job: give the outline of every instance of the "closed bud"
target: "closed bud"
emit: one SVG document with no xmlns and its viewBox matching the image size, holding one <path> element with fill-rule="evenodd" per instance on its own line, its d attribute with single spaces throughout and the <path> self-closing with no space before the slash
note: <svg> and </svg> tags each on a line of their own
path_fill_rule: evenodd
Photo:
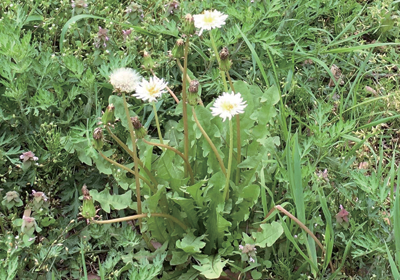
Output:
<svg viewBox="0 0 400 280">
<path fill-rule="evenodd" d="M 183 57 L 184 55 L 184 43 L 183 39 L 178 39 L 171 52 L 173 57 L 179 59 Z"/>
<path fill-rule="evenodd" d="M 229 59 L 229 51 L 227 47 L 224 47 L 219 54 L 221 63 L 220 65 L 220 69 L 223 71 L 229 71 L 231 67 L 232 63 Z"/>
<path fill-rule="evenodd" d="M 142 125 L 138 117 L 137 116 L 135 117 L 131 117 L 131 121 L 134 129 L 135 134 L 137 139 L 141 139 L 145 137 L 147 135 L 147 131 L 146 130 Z"/>
<path fill-rule="evenodd" d="M 190 35 L 191 35 L 195 34 L 195 30 L 194 19 L 192 15 L 191 14 L 187 14 L 184 18 L 183 20 L 182 29 L 183 34 Z"/>
<path fill-rule="evenodd" d="M 190 83 L 188 92 L 187 99 L 188 104 L 192 106 L 196 106 L 198 104 L 199 96 L 198 98 L 199 82 L 196 80 L 192 80 Z"/>
<path fill-rule="evenodd" d="M 192 80 L 190 83 L 189 87 L 189 91 L 190 93 L 194 93 L 197 94 L 199 85 L 199 82 L 196 80 Z"/>
<path fill-rule="evenodd" d="M 93 200 L 89 193 L 89 190 L 88 190 L 86 185 L 83 185 L 82 189 L 83 195 L 83 199 L 82 216 L 87 219 L 91 219 L 91 218 L 95 217 L 96 213 Z"/>
<path fill-rule="evenodd" d="M 101 127 L 99 127 L 94 130 L 93 137 L 94 141 L 93 142 L 94 147 L 98 150 L 101 150 L 103 146 L 103 132 Z"/>
<path fill-rule="evenodd" d="M 115 110 L 115 106 L 112 104 L 111 104 L 107 106 L 106 110 L 103 115 L 102 118 L 102 123 L 106 125 L 113 123 L 115 120 L 114 112 Z"/>
<path fill-rule="evenodd" d="M 146 51 L 144 51 L 143 56 L 143 63 L 142 68 L 146 70 L 149 70 L 154 68 L 154 62 L 151 57 L 150 53 L 149 53 Z"/>
</svg>

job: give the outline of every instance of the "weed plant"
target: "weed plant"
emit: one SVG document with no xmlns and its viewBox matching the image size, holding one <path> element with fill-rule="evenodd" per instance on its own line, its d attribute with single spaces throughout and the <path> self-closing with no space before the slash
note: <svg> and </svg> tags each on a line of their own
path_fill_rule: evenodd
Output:
<svg viewBox="0 0 400 280">
<path fill-rule="evenodd" d="M 399 58 L 400 2 L 385 0 L 363 1 L 326 0 L 158 1 L 73 0 L 17 1 L 3 0 L 0 6 L 0 279 L 400 279 L 399 129 Z"/>
</svg>

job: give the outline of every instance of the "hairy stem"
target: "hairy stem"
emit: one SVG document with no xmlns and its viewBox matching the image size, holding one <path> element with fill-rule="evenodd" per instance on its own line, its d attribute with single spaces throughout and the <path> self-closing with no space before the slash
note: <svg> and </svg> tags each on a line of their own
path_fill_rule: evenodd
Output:
<svg viewBox="0 0 400 280">
<path fill-rule="evenodd" d="M 226 179 L 225 187 L 224 189 L 223 196 L 226 202 L 227 199 L 228 201 L 229 195 L 229 191 L 230 177 L 232 166 L 233 148 L 233 127 L 232 122 L 233 121 L 229 120 L 229 129 L 230 133 L 229 138 L 230 136 L 229 149 L 228 168 Z"/>
<path fill-rule="evenodd" d="M 133 151 L 130 150 L 127 145 L 122 142 L 111 130 L 108 125 L 106 128 L 111 137 L 129 154 L 132 158 L 132 159 L 134 158 L 134 154 Z M 152 174 L 148 168 L 143 164 L 139 158 L 138 157 L 138 161 L 139 165 L 146 173 L 155 186 L 159 185 L 156 179 Z"/>
<path fill-rule="evenodd" d="M 186 37 L 186 39 L 184 51 L 184 66 L 183 73 L 182 90 L 183 112 L 184 134 L 184 154 L 186 158 L 187 161 L 189 161 L 189 138 L 188 125 L 187 104 L 187 95 L 186 91 L 187 85 L 187 75 L 188 77 L 187 70 L 188 61 L 189 41 L 189 37 Z M 188 171 L 185 165 L 185 176 L 187 176 Z"/>
<path fill-rule="evenodd" d="M 99 152 L 100 156 L 112 164 L 132 174 L 136 177 L 136 175 L 134 171 L 123 165 L 111 159 L 110 159 L 104 155 L 100 150 Z M 157 191 L 155 187 L 145 178 L 140 175 L 139 174 L 139 178 L 143 181 L 149 186 L 153 193 L 154 193 Z"/>
<path fill-rule="evenodd" d="M 128 124 L 130 134 L 132 143 L 133 154 L 134 160 L 134 169 L 136 176 L 135 175 L 136 190 L 137 202 L 138 214 L 142 214 L 141 198 L 141 194 L 139 177 L 138 162 L 136 143 L 136 139 L 133 128 L 133 125 L 130 118 L 129 110 L 127 104 L 125 93 L 122 93 L 124 107 Z M 142 225 L 141 218 L 140 220 L 139 218 L 139 223 L 140 229 L 141 231 Z"/>
<path fill-rule="evenodd" d="M 240 118 L 238 113 L 235 117 L 236 119 L 236 126 L 237 146 L 237 164 L 238 166 L 241 162 L 241 143 L 240 124 Z M 226 71 L 226 75 L 228 79 L 231 89 L 232 90 L 235 95 L 236 93 L 236 92 L 233 85 L 232 80 L 229 74 L 229 71 Z M 241 168 L 237 167 L 236 174 L 236 178 L 235 180 L 237 186 L 239 184 L 240 176 L 240 169 Z"/>
<path fill-rule="evenodd" d="M 191 183 L 194 184 L 194 176 L 193 171 L 189 163 L 184 155 L 178 150 L 165 144 L 155 143 L 148 141 L 147 140 L 143 138 L 142 140 L 147 144 L 164 148 L 168 149 L 176 153 L 177 154 L 184 160 L 189 172 L 191 179 Z"/>
<path fill-rule="evenodd" d="M 217 49 L 215 41 L 212 32 L 213 34 L 212 30 L 208 33 L 210 34 L 210 38 L 212 46 L 213 49 L 218 62 L 219 67 L 221 65 L 221 61 L 219 55 L 218 49 Z M 226 93 L 228 90 L 227 83 L 224 71 L 220 70 L 220 75 L 222 79 L 224 85 L 224 89 Z"/>
<path fill-rule="evenodd" d="M 160 217 L 168 219 L 174 222 L 179 225 L 182 229 L 186 231 L 188 228 L 185 224 L 176 218 L 170 215 L 162 213 L 143 213 L 145 214 L 140 214 L 126 217 L 109 220 L 97 221 L 93 220 L 92 222 L 98 224 L 106 224 L 120 222 L 126 221 L 139 219 L 149 217 L 149 216 Z"/>
<path fill-rule="evenodd" d="M 157 111 L 156 107 L 155 102 L 151 102 L 152 104 L 154 114 L 157 128 L 157 130 L 159 138 L 161 144 L 163 144 L 163 139 L 160 127 Z"/>
<path fill-rule="evenodd" d="M 206 132 L 201 125 L 198 119 L 195 111 L 193 107 L 192 106 L 192 111 L 194 119 L 201 132 L 209 144 L 215 155 L 220 165 L 221 169 L 225 176 L 227 176 L 226 168 L 225 167 L 223 161 L 218 152 L 215 146 L 212 141 L 209 137 Z"/>
</svg>

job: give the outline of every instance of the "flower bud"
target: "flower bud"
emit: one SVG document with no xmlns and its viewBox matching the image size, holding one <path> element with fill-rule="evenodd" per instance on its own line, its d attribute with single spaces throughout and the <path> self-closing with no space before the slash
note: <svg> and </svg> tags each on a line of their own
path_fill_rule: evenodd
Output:
<svg viewBox="0 0 400 280">
<path fill-rule="evenodd" d="M 27 215 L 27 216 L 24 215 L 22 219 L 21 232 L 28 235 L 32 235 L 34 232 L 36 227 L 36 223 L 35 218 L 31 217 Z"/>
<path fill-rule="evenodd" d="M 196 80 L 192 80 L 190 83 L 189 87 L 189 91 L 190 93 L 194 93 L 197 94 L 198 92 L 199 82 Z"/>
<path fill-rule="evenodd" d="M 196 106 L 198 103 L 198 94 L 199 82 L 196 80 L 192 80 L 190 83 L 188 92 L 187 99 L 188 104 L 192 106 Z"/>
<path fill-rule="evenodd" d="M 93 199 L 90 195 L 89 190 L 88 190 L 86 185 L 84 184 L 82 188 L 83 198 L 82 216 L 87 219 L 90 219 L 96 216 L 96 211 L 94 205 Z"/>
<path fill-rule="evenodd" d="M 22 200 L 20 199 L 19 194 L 15 191 L 8 191 L 3 199 L 2 204 L 3 205 L 7 207 L 7 209 L 10 209 L 15 206 L 18 207 L 22 206 L 23 204 Z"/>
<path fill-rule="evenodd" d="M 143 63 L 142 68 L 146 70 L 149 70 L 154 68 L 154 62 L 151 57 L 150 53 L 149 53 L 146 51 L 144 51 L 143 56 Z"/>
<path fill-rule="evenodd" d="M 195 30 L 194 19 L 192 15 L 191 14 L 187 14 L 184 18 L 183 20 L 182 29 L 183 34 L 190 35 L 191 35 L 195 34 Z"/>
<path fill-rule="evenodd" d="M 141 139 L 145 137 L 147 135 L 147 131 L 146 130 L 142 125 L 138 117 L 137 116 L 135 117 L 131 117 L 131 121 L 134 129 L 135 134 L 137 139 Z"/>
<path fill-rule="evenodd" d="M 101 127 L 99 127 L 95 129 L 93 133 L 93 139 L 94 139 L 93 143 L 94 147 L 98 150 L 102 149 L 104 143 L 103 142 L 103 132 Z"/>
<path fill-rule="evenodd" d="M 173 57 L 179 59 L 183 57 L 184 57 L 184 43 L 183 39 L 178 39 L 171 52 Z"/>
<path fill-rule="evenodd" d="M 229 51 L 227 47 L 224 47 L 219 54 L 220 58 L 220 69 L 223 71 L 229 71 L 231 67 L 232 63 L 233 62 L 229 60 Z"/>
<path fill-rule="evenodd" d="M 114 122 L 115 120 L 114 112 L 115 110 L 115 106 L 113 104 L 109 104 L 106 109 L 102 117 L 102 123 L 105 125 L 107 125 Z"/>
</svg>

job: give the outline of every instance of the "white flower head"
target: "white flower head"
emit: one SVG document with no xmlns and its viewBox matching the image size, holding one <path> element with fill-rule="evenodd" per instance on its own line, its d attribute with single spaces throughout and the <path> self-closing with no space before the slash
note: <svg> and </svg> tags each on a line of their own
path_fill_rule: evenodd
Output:
<svg viewBox="0 0 400 280">
<path fill-rule="evenodd" d="M 230 93 L 228 93 L 224 92 L 222 95 L 217 98 L 213 105 L 213 107 L 211 107 L 212 115 L 215 116 L 219 115 L 223 120 L 224 121 L 225 121 L 227 117 L 230 121 L 233 116 L 244 112 L 244 109 L 247 105 L 245 100 L 244 102 L 240 94 L 240 93 L 235 94 L 234 92 Z"/>
<path fill-rule="evenodd" d="M 118 92 L 122 92 L 129 93 L 135 91 L 136 87 L 137 87 L 141 79 L 141 77 L 136 71 L 131 68 L 119 68 L 115 70 L 114 70 L 110 76 L 110 82 L 113 86 L 114 87 L 114 91 Z"/>
<path fill-rule="evenodd" d="M 137 86 L 136 91 L 136 92 L 133 96 L 144 101 L 147 101 L 152 102 L 157 100 L 162 94 L 166 92 L 167 82 L 166 82 L 162 79 L 160 79 L 156 77 L 151 77 L 149 81 L 143 79 L 141 83 Z"/>
<path fill-rule="evenodd" d="M 202 13 L 203 14 L 195 15 L 193 16 L 194 22 L 194 24 L 196 28 L 200 28 L 200 32 L 199 35 L 200 37 L 203 31 L 204 30 L 210 30 L 214 28 L 219 28 L 225 25 L 225 20 L 227 19 L 228 15 L 226 15 L 216 10 L 212 11 L 213 10 L 207 10 Z"/>
</svg>

